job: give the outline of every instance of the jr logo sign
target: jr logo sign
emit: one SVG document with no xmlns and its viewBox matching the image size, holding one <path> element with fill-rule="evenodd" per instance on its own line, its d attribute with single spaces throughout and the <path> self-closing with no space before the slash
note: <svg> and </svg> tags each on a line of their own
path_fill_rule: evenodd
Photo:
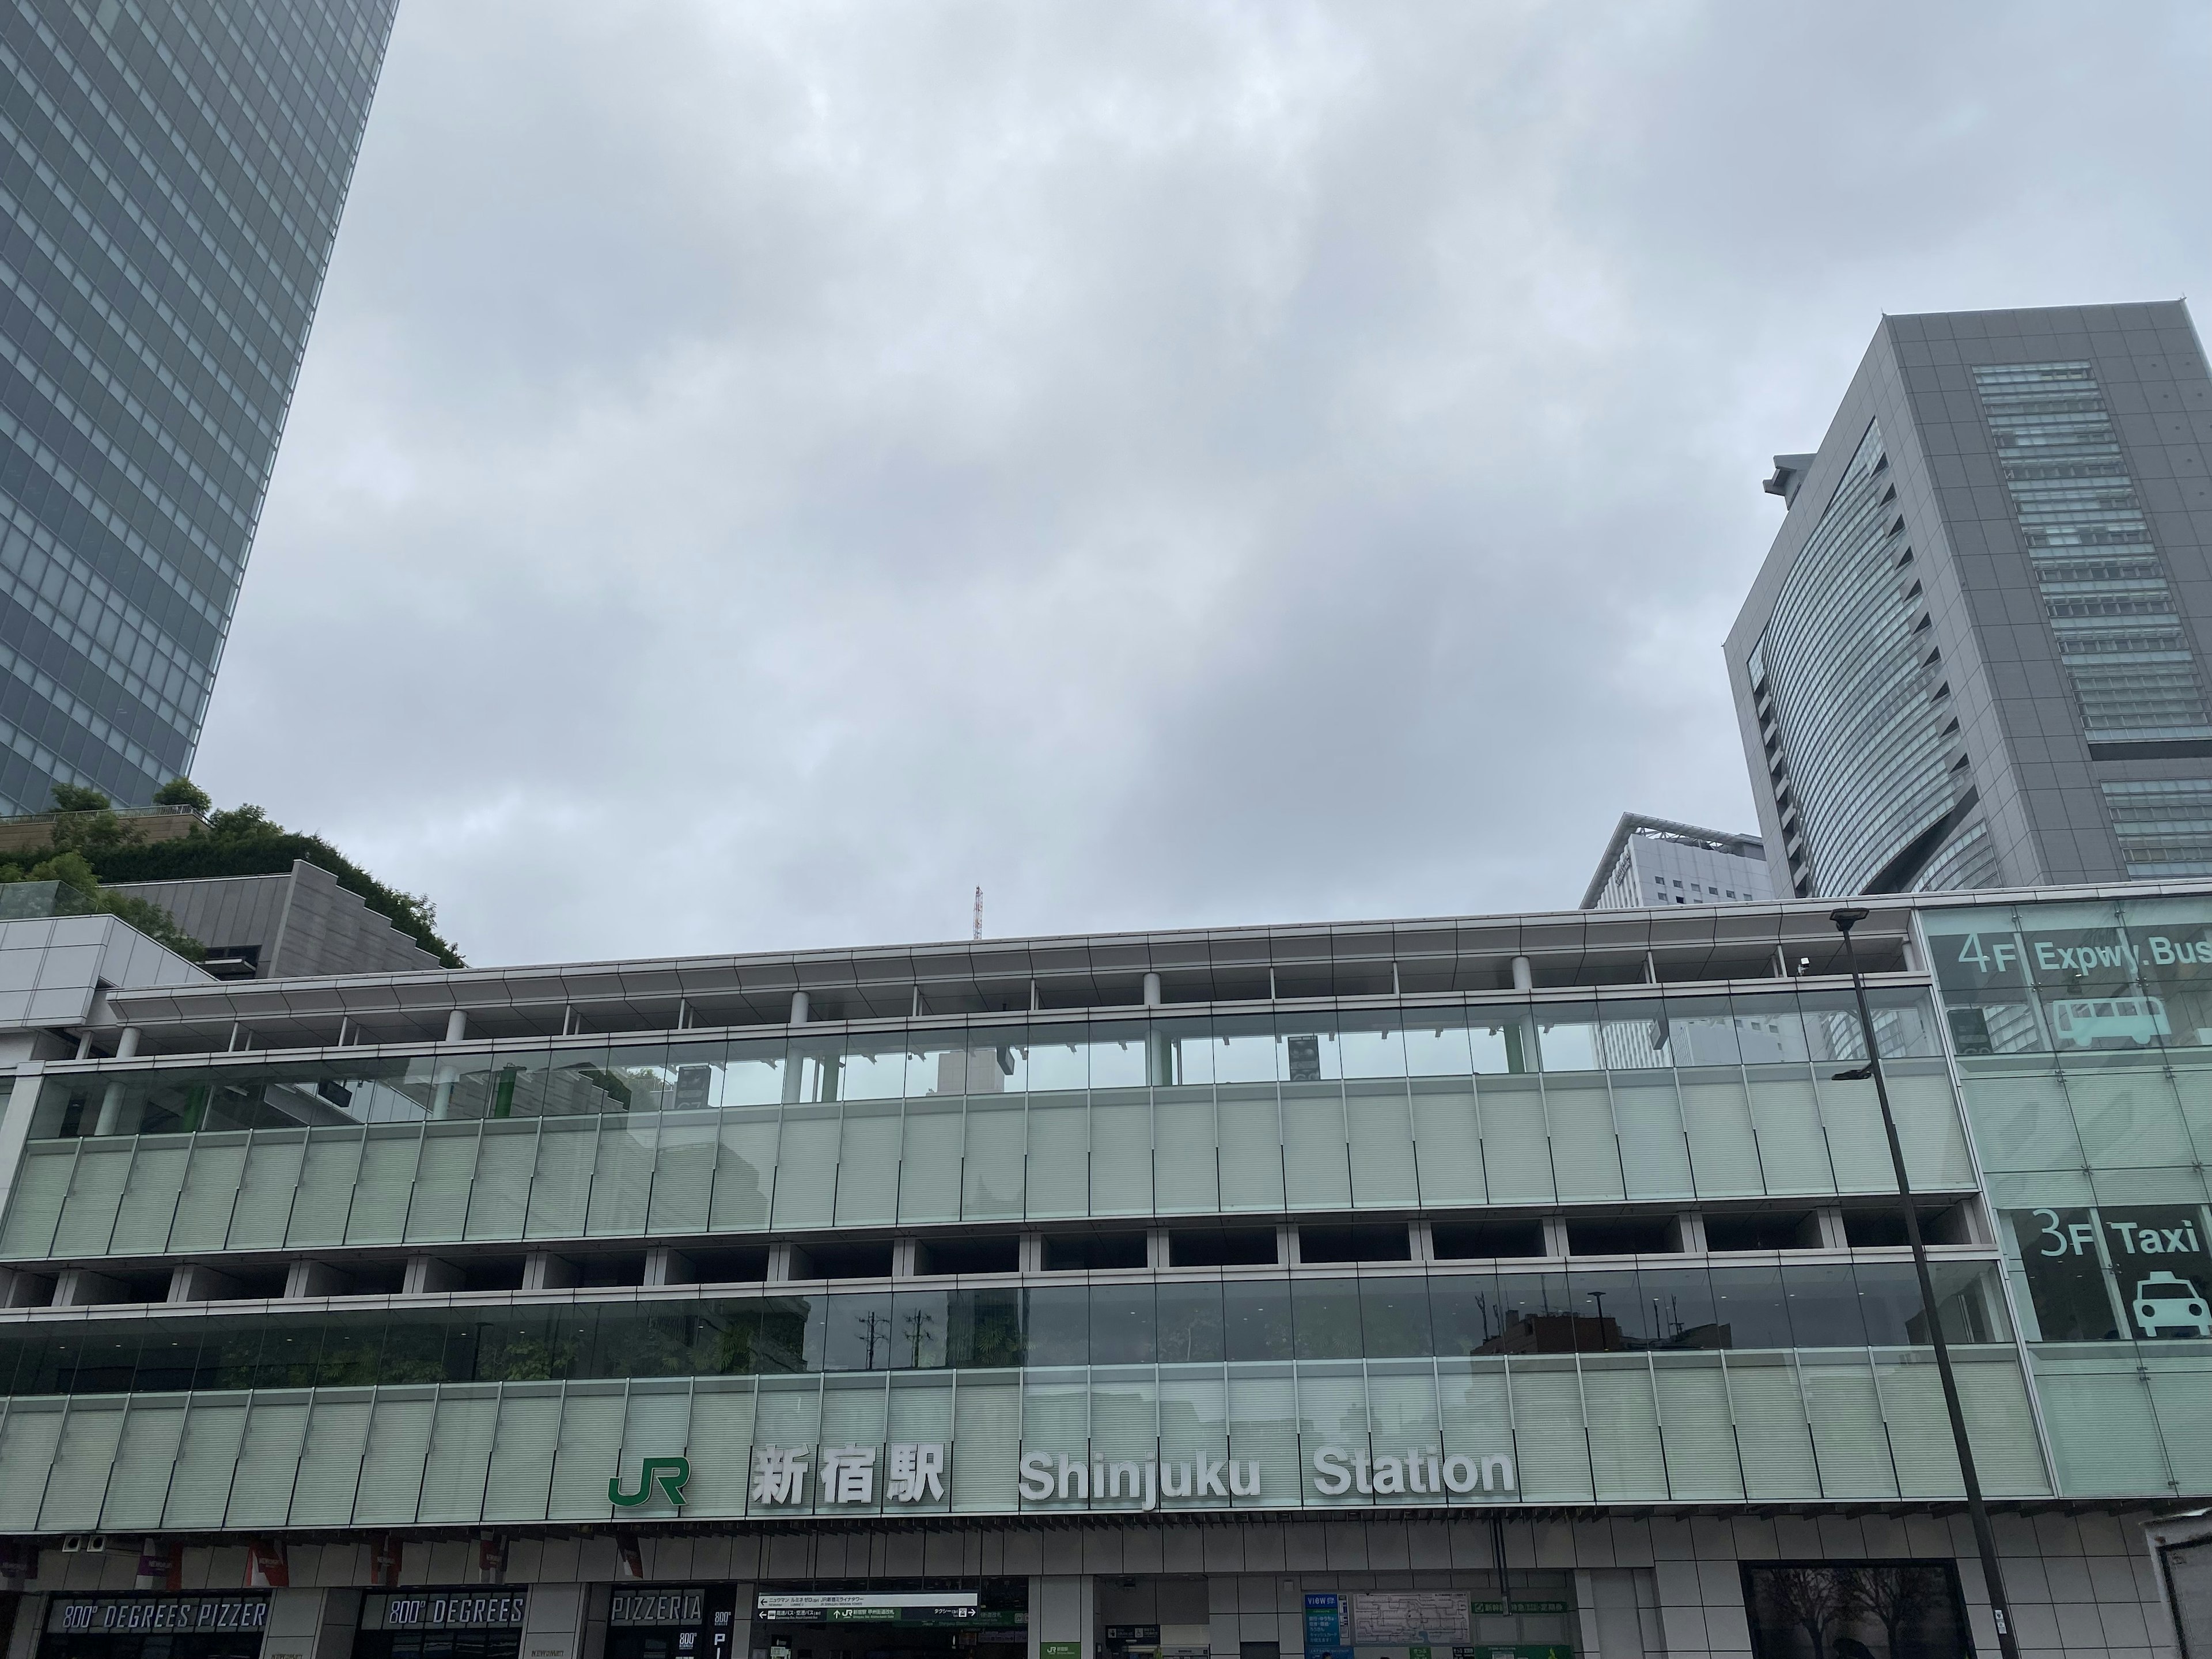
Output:
<svg viewBox="0 0 2212 1659">
<path fill-rule="evenodd" d="M 642 1505 L 650 1499 L 656 1484 L 672 1506 L 681 1509 L 684 1502 L 684 1488 L 690 1476 L 690 1467 L 687 1458 L 678 1456 L 645 1459 L 641 1468 L 640 1483 L 635 1492 L 624 1492 L 619 1474 L 609 1480 L 609 1500 L 617 1506 L 633 1507 Z"/>
</svg>

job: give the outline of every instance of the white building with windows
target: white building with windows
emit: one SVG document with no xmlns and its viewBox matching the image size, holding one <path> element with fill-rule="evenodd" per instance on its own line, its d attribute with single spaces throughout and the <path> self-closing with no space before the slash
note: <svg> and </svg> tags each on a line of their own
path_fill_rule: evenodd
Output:
<svg viewBox="0 0 2212 1659">
<path fill-rule="evenodd" d="M 219 983 L 103 918 L 0 922 L 0 969 L 18 986 L 0 1141 L 0 1610 L 9 1659 L 1406 1659 L 1789 1654 L 1808 1607 L 1847 1652 L 1996 1650 L 1929 1336 L 1946 1333 L 2027 1651 L 2134 1659 L 2205 1641 L 2211 1474 L 2212 882 L 1873 900 L 1856 945 L 1936 1285 L 1923 1304 L 1838 935 L 1818 904 L 1716 904 Z"/>
<path fill-rule="evenodd" d="M 1662 906 L 1763 902 L 1772 898 L 1773 888 L 1763 844 L 1757 836 L 1719 831 L 1633 813 L 1625 813 L 1616 826 L 1581 902 L 1583 909 L 1632 909 Z"/>
</svg>

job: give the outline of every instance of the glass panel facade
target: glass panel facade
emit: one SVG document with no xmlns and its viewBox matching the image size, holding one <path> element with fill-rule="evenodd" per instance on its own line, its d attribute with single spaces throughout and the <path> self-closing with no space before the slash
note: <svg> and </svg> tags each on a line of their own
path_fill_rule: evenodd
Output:
<svg viewBox="0 0 2212 1659">
<path fill-rule="evenodd" d="M 446 1309 L 97 1319 L 0 1327 L 0 1395 L 34 1395 L 1018 1367 L 1443 1358 L 1510 1354 L 1902 1347 L 1926 1341 L 1917 1288 L 1906 1265 L 1866 1261 L 1710 1268 L 1701 1264 L 1622 1268 L 902 1290 Z M 1958 1343 L 2008 1340 L 2003 1296 L 1988 1263 L 1937 1263 L 1946 1332 Z M 2198 1224 L 2139 1207 L 2125 1212 L 2132 1226 Z"/>
<path fill-rule="evenodd" d="M 1864 892 L 1893 859 L 1953 810 L 1955 799 L 1947 734 L 1948 702 L 1936 697 L 1917 620 L 1923 610 L 1879 426 L 1870 424 L 1836 492 L 1790 570 L 1753 657 L 1749 678 L 1778 736 L 1777 789 L 1789 872 L 1798 892 Z"/>
<path fill-rule="evenodd" d="M 1451 1006 L 1412 1013 L 1388 1031 L 1358 1014 L 1358 1069 L 1420 1060 L 1425 1074 L 945 1095 L 934 1084 L 1040 1078 L 1045 1052 L 1092 1077 L 1089 1053 L 1222 1051 L 1206 1018 L 1162 1019 L 1152 1028 L 978 1029 L 955 1039 L 1000 1065 L 902 1066 L 921 1095 L 831 1099 L 848 1040 L 814 1035 L 774 1057 L 757 1041 L 684 1043 L 676 1066 L 665 1043 L 356 1057 L 310 1062 L 49 1073 L 33 1112 L 32 1139 L 0 1236 L 0 1259 L 198 1250 L 626 1237 L 951 1222 L 1613 1200 L 1888 1194 L 1894 1183 L 1870 1085 L 1834 1081 L 1835 1063 L 1858 1060 L 1858 1021 L 1845 995 L 1808 994 L 1593 1001 L 1566 1019 Z M 1932 1191 L 1972 1188 L 1972 1172 L 1924 992 L 1885 988 L 1874 994 L 1893 1091 L 1912 1102 L 1905 1135 L 1915 1184 Z M 1285 1015 L 1266 1052 L 1338 1054 L 1335 1014 Z M 817 1094 L 778 1105 L 726 1104 L 769 1059 Z M 1469 1032 L 1543 1032 L 1496 1051 L 1515 1063 L 1484 1073 Z M 1251 1042 L 1252 1020 L 1238 1019 L 1225 1046 Z M 897 1040 L 924 1050 L 943 1034 L 917 1031 Z M 1579 1069 L 1538 1070 L 1547 1053 Z M 127 1133 L 86 1134 L 100 1120 Z"/>
<path fill-rule="evenodd" d="M 0 210 L 0 671 L 9 678 L 0 732 L 0 811 L 46 811 L 53 782 L 89 784 L 131 805 L 189 768 L 392 21 L 395 0 L 312 0 L 290 7 L 9 7 L 0 16 L 0 131 L 5 185 Z"/>
<path fill-rule="evenodd" d="M 2149 897 L 2092 903 L 1995 906 L 1924 914 L 1923 921 L 1956 1048 L 1967 1115 L 2064 1492 L 2191 1492 L 2212 1474 L 2199 1402 L 2212 1393 L 2212 1197 L 2204 1176 L 2212 1144 L 2212 900 Z"/>
<path fill-rule="evenodd" d="M 2166 571 L 2094 373 L 2087 362 L 1977 367 L 1972 372 L 2044 604 L 2090 739 L 2154 741 L 2212 737 L 2200 675 Z"/>
</svg>

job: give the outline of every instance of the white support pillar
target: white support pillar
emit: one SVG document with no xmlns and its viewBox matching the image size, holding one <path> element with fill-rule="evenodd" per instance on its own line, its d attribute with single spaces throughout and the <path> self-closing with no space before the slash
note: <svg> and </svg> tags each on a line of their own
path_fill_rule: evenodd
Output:
<svg viewBox="0 0 2212 1659">
<path fill-rule="evenodd" d="M 1147 972 L 1143 975 L 1142 988 L 1142 1003 L 1145 1007 L 1157 1007 L 1162 1006 L 1163 995 L 1161 975 L 1157 972 Z"/>
<path fill-rule="evenodd" d="M 805 990 L 795 990 L 792 996 L 788 1024 L 794 1026 L 807 1024 L 810 1013 L 810 997 Z"/>
<path fill-rule="evenodd" d="M 141 1036 L 140 1029 L 134 1026 L 125 1026 L 119 1034 L 115 1052 L 116 1058 L 127 1059 L 135 1057 L 138 1050 Z"/>
<path fill-rule="evenodd" d="M 1528 991 L 1534 988 L 1532 963 L 1527 956 L 1517 955 L 1511 959 L 1512 988 L 1517 991 Z"/>
<path fill-rule="evenodd" d="M 447 1042 L 459 1042 L 467 1039 L 467 1015 L 465 1010 L 456 1008 L 450 1011 L 444 1041 Z"/>
</svg>

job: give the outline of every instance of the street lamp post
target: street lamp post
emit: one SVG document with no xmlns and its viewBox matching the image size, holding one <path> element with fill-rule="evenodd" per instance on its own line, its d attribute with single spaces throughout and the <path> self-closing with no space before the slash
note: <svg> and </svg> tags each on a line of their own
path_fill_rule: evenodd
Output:
<svg viewBox="0 0 2212 1659">
<path fill-rule="evenodd" d="M 1837 1080 L 1874 1080 L 1899 1195 L 1903 1200 L 1905 1226 L 1966 1498 L 1967 1505 L 1982 1563 L 2000 1649 L 2005 1659 L 2018 1659 L 2019 1652 L 1991 1528 L 1981 1490 L 1948 1347 L 1942 1328 L 1925 1245 L 1881 1063 L 1878 1042 L 1850 932 L 1870 914 L 1864 908 L 1840 908 L 1830 915 L 1843 938 L 1855 993 L 1867 1060 L 1864 1067 L 1836 1074 Z"/>
</svg>

